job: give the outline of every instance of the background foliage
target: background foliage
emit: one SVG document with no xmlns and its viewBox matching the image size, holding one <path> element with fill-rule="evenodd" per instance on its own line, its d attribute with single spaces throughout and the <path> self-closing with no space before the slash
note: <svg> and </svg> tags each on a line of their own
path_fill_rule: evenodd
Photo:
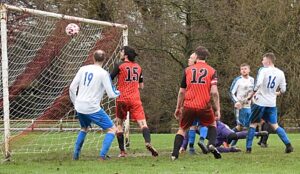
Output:
<svg viewBox="0 0 300 174">
<path fill-rule="evenodd" d="M 300 47 L 300 2 L 296 0 L 223 0 L 219 1 L 205 0 L 85 0 L 28 0 L 20 1 L 10 0 L 8 4 L 21 5 L 26 7 L 95 19 L 127 24 L 129 28 L 129 45 L 137 49 L 140 55 L 138 61 L 144 69 L 145 83 L 145 88 L 141 93 L 144 106 L 152 132 L 170 132 L 170 125 L 175 122 L 173 115 L 175 109 L 178 89 L 183 69 L 187 64 L 187 60 L 194 48 L 200 45 L 206 46 L 211 51 L 211 56 L 207 61 L 218 71 L 219 79 L 219 88 L 221 97 L 222 120 L 229 124 L 234 124 L 233 107 L 228 94 L 231 82 L 239 73 L 239 65 L 245 62 L 250 64 L 252 71 L 251 75 L 255 77 L 257 69 L 261 66 L 261 60 L 264 53 L 272 51 L 276 54 L 277 58 L 276 66 L 285 71 L 288 84 L 288 90 L 286 94 L 278 99 L 280 122 L 286 126 L 299 126 L 300 98 L 299 87 Z"/>
</svg>

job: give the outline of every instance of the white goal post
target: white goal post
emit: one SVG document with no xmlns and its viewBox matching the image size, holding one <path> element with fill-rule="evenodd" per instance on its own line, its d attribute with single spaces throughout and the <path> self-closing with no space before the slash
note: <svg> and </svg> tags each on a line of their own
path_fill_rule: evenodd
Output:
<svg viewBox="0 0 300 174">
<path fill-rule="evenodd" d="M 31 9 L 13 6 L 2 3 L 0 4 L 1 28 L 1 56 L 2 60 L 1 65 L 2 84 L 1 99 L 1 106 L 0 120 L 3 120 L 3 134 L 3 140 L 0 139 L 0 144 L 5 146 L 3 152 L 6 158 L 10 158 L 11 152 L 10 142 L 12 135 L 12 130 L 19 130 L 19 132 L 14 132 L 13 136 L 18 136 L 22 130 L 11 126 L 10 118 L 13 114 L 14 119 L 36 119 L 42 114 L 49 112 L 49 108 L 54 105 L 58 98 L 56 94 L 63 100 L 62 95 L 69 84 L 70 80 L 79 67 L 86 63 L 91 51 L 96 48 L 98 42 L 105 38 L 102 34 L 105 29 L 98 31 L 98 27 L 90 27 L 93 25 L 104 27 L 117 28 L 121 30 L 121 38 L 118 44 L 119 47 L 128 45 L 128 29 L 127 25 L 120 24 L 77 17 Z M 58 29 L 56 29 L 66 24 L 57 25 L 57 21 L 47 23 L 53 20 L 78 22 L 83 25 L 84 31 L 81 30 L 78 35 L 73 38 L 65 38 L 71 36 L 64 36 L 62 33 L 52 36 Z M 42 81 L 40 82 L 35 79 L 30 82 L 32 86 L 29 90 L 28 84 L 22 84 L 28 82 L 28 78 L 20 76 L 25 74 L 33 76 L 26 68 L 34 67 L 38 63 L 42 62 L 40 56 L 46 57 L 55 54 L 55 59 L 64 59 L 63 63 L 69 65 L 59 65 L 54 62 L 54 58 L 50 60 L 43 60 L 48 62 L 47 66 L 43 66 L 36 76 Z M 31 18 L 24 17 L 24 21 L 18 22 L 10 18 L 18 15 L 7 16 L 10 11 L 17 13 L 27 14 L 42 17 L 41 21 L 35 19 L 30 22 Z M 53 38 L 57 39 L 59 44 L 65 40 L 65 45 L 49 47 L 54 43 Z M 35 27 L 32 32 L 26 33 L 28 29 L 23 29 L 22 24 Z M 106 62 L 105 68 L 111 69 L 115 60 Z M 60 79 L 50 79 L 50 76 L 64 76 L 69 76 Z M 118 57 L 117 48 L 111 52 L 111 56 Z M 16 29 L 19 33 L 19 35 L 8 36 L 8 32 L 13 33 Z M 20 81 L 18 85 L 21 86 L 19 90 L 14 89 L 13 85 Z M 49 95 L 49 100 L 43 102 L 43 95 Z M 30 96 L 35 98 L 35 103 L 31 106 Z M 11 31 L 8 31 L 8 22 L 14 27 Z M 57 92 L 51 93 L 46 90 L 40 90 L 40 87 Z M 11 102 L 12 98 L 19 101 L 24 101 L 23 103 Z M 10 48 L 8 42 L 12 42 L 15 46 Z M 47 53 L 41 54 L 41 49 L 45 49 Z M 54 88 L 59 84 L 63 84 L 61 88 Z M 9 63 L 12 59 L 19 62 L 15 63 Z M 16 111 L 11 108 L 12 105 L 17 108 Z M 50 48 L 56 49 L 53 52 L 49 51 Z M 76 63 L 72 59 L 70 59 L 76 56 Z M 31 63 L 34 58 L 39 61 Z M 71 115 L 73 111 L 68 111 L 67 114 Z M 72 74 L 72 76 L 64 75 L 64 73 Z M 24 127 L 28 129 L 28 125 L 23 124 Z M 101 104 L 110 106 L 106 102 Z M 29 35 L 36 38 L 32 40 Z M 43 29 L 49 26 L 49 30 Z M 29 117 L 30 113 L 35 116 Z M 19 111 L 23 116 L 18 115 Z M 44 26 L 39 26 L 41 22 Z M 46 67 L 51 64 L 51 68 Z M 21 97 L 21 92 L 25 93 Z M 48 106 L 43 106 L 45 102 Z M 28 60 L 24 58 L 22 57 L 28 57 Z M 27 49 L 31 51 L 29 54 Z M 70 53 L 74 50 L 74 54 Z M 34 126 L 33 122 L 30 126 Z M 39 36 L 34 34 L 41 34 Z M 12 64 L 14 69 L 10 66 Z M 23 92 L 27 90 L 27 93 Z"/>
</svg>

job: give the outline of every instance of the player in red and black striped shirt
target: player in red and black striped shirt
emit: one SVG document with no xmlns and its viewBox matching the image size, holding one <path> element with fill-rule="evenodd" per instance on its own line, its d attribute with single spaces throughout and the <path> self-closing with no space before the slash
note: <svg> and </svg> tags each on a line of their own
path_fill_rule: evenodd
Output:
<svg viewBox="0 0 300 174">
<path fill-rule="evenodd" d="M 111 74 L 111 78 L 114 79 L 117 75 L 118 79 L 117 85 L 121 95 L 117 98 L 116 105 L 116 122 L 118 131 L 117 136 L 118 141 L 121 152 L 119 157 L 125 157 L 126 155 L 124 146 L 124 142 L 123 123 L 126 118 L 127 112 L 131 113 L 130 114 L 130 119 L 137 122 L 141 129 L 142 130 L 145 141 L 146 148 L 152 153 L 152 156 L 158 156 L 158 154 L 151 144 L 151 140 L 149 128 L 148 128 L 145 116 L 144 111 L 140 97 L 139 88 L 143 88 L 144 84 L 143 83 L 142 69 L 141 69 L 140 65 L 135 62 L 135 58 L 137 55 L 134 49 L 127 46 L 122 48 L 120 53 L 121 55 L 122 62 L 116 65 L 114 69 Z"/>
<path fill-rule="evenodd" d="M 216 120 L 220 120 L 220 112 L 219 95 L 217 85 L 217 74 L 215 70 L 205 62 L 206 58 L 210 55 L 209 54 L 208 50 L 204 47 L 201 46 L 196 49 L 194 53 L 190 56 L 189 61 L 197 62 L 195 64 L 190 66 L 185 69 L 184 74 L 178 96 L 177 102 L 177 106 L 174 116 L 175 114 L 176 119 L 179 119 L 179 129 L 175 137 L 174 144 L 173 152 L 171 157 L 173 161 L 178 158 L 180 148 L 184 138 L 186 132 L 192 124 L 194 120 L 199 119 L 201 125 L 208 127 L 208 149 L 213 153 L 215 158 L 221 158 L 221 156 L 217 149 L 214 147 L 216 139 L 217 134 L 216 129 Z"/>
</svg>

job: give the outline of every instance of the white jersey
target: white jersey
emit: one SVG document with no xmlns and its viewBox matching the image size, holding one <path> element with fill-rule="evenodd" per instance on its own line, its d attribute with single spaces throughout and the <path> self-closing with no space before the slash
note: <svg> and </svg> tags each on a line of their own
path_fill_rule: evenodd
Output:
<svg viewBox="0 0 300 174">
<path fill-rule="evenodd" d="M 279 69 L 275 67 L 261 67 L 259 71 L 257 76 L 256 83 L 254 88 L 254 92 L 256 92 L 255 96 L 254 97 L 254 103 L 260 106 L 269 107 L 275 107 L 276 105 L 276 92 L 279 86 L 280 92 L 283 93 L 286 91 L 286 81 L 284 73 Z"/>
<path fill-rule="evenodd" d="M 250 108 L 250 101 L 247 100 L 247 98 L 250 92 L 252 92 L 254 87 L 254 78 L 250 76 L 247 77 L 249 78 L 242 77 L 244 76 L 240 76 L 236 78 L 235 78 L 230 88 L 230 94 L 231 98 L 234 103 L 239 102 L 241 103 L 243 108 Z"/>
<path fill-rule="evenodd" d="M 87 65 L 80 68 L 72 82 L 69 89 L 69 92 L 71 100 L 74 105 L 76 111 L 83 114 L 91 114 L 96 112 L 100 110 L 100 101 L 101 101 L 105 90 L 109 98 L 116 98 L 121 94 L 116 90 L 111 81 L 110 76 L 108 72 L 98 65 Z M 76 94 L 77 91 L 77 96 Z"/>
</svg>

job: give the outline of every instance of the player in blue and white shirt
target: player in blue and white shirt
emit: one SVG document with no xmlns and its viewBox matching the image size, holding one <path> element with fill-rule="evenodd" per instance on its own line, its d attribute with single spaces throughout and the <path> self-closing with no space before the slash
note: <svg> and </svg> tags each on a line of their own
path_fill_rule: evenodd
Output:
<svg viewBox="0 0 300 174">
<path fill-rule="evenodd" d="M 115 88 L 112 84 L 109 73 L 101 67 L 106 58 L 105 56 L 105 52 L 101 50 L 97 50 L 94 54 L 94 65 L 87 65 L 80 68 L 72 82 L 69 89 L 69 93 L 71 100 L 74 105 L 81 127 L 81 131 L 79 132 L 75 146 L 73 157 L 74 160 L 78 160 L 81 149 L 89 127 L 91 126 L 91 122 L 93 122 L 104 130 L 108 130 L 103 141 L 102 148 L 99 154 L 100 159 L 107 160 L 107 153 L 115 136 L 116 128 L 109 116 L 106 113 L 100 106 L 101 101 L 105 91 L 109 98 L 115 98 L 120 95 L 119 91 L 115 90 Z"/>
<path fill-rule="evenodd" d="M 251 153 L 255 129 L 258 124 L 262 119 L 270 124 L 271 126 L 276 132 L 280 138 L 286 146 L 285 152 L 289 153 L 293 151 L 293 148 L 290 142 L 284 129 L 279 126 L 277 122 L 277 116 L 276 97 L 286 91 L 286 82 L 284 72 L 274 66 L 274 62 L 276 58 L 273 53 L 266 53 L 263 57 L 262 63 L 263 67 L 259 71 L 257 76 L 256 83 L 254 88 L 253 105 L 251 106 L 250 125 L 246 142 L 247 153 Z"/>
<path fill-rule="evenodd" d="M 253 92 L 254 82 L 254 78 L 250 76 L 249 75 L 250 71 L 250 67 L 248 64 L 244 63 L 240 65 L 240 71 L 241 75 L 235 78 L 230 88 L 230 96 L 234 104 L 237 126 L 233 129 L 235 132 L 240 131 L 244 128 L 242 127 L 248 127 L 249 125 L 249 119 L 251 111 L 251 102 L 247 99 L 251 94 Z"/>
</svg>

